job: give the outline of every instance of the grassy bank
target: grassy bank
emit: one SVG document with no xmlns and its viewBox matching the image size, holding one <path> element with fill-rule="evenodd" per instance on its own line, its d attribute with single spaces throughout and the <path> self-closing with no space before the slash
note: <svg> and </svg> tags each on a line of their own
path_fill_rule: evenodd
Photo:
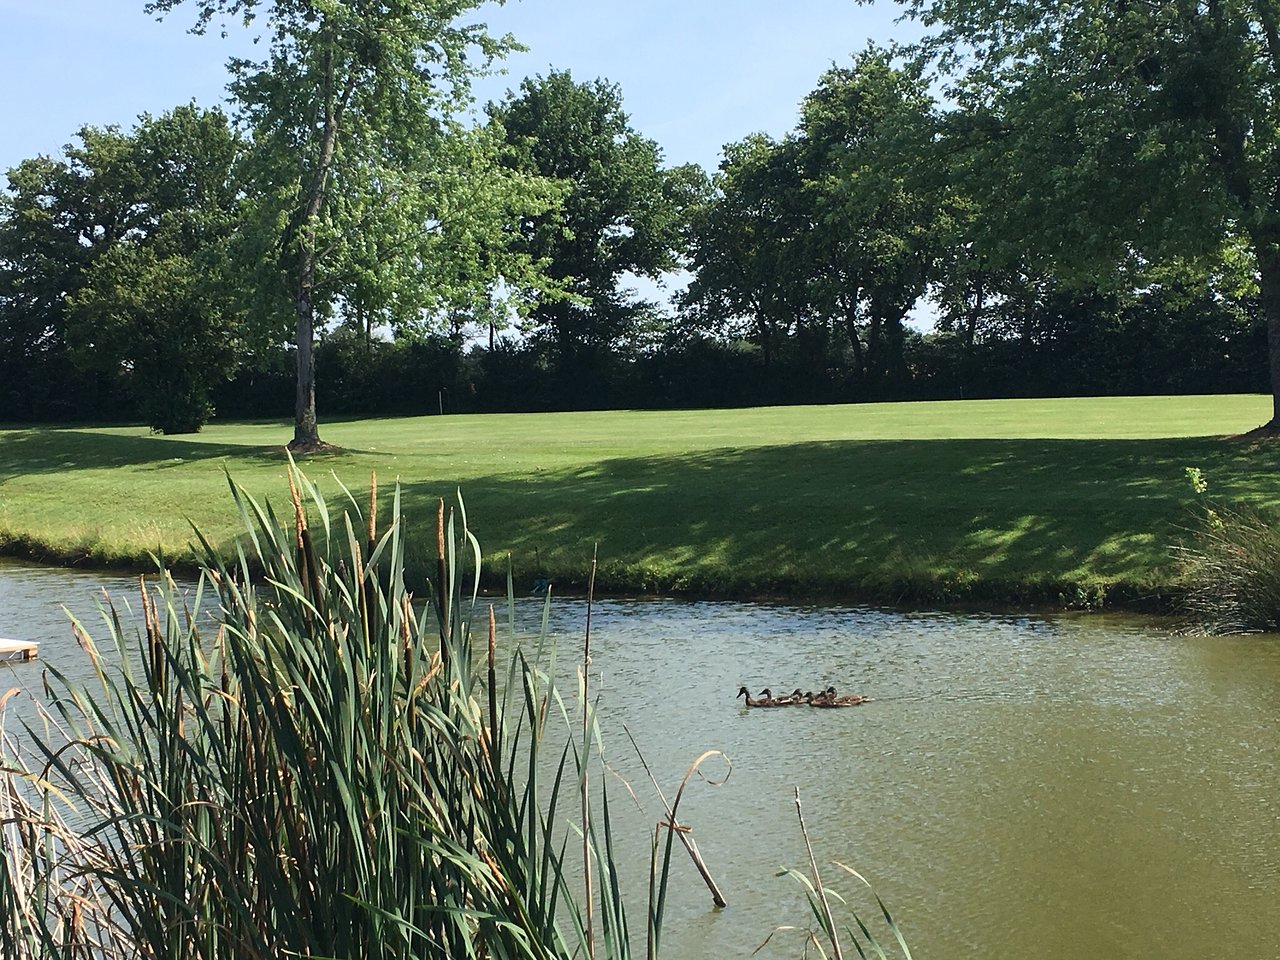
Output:
<svg viewBox="0 0 1280 960">
<path fill-rule="evenodd" d="M 374 469 L 385 486 L 400 478 L 409 516 L 430 517 L 430 503 L 460 487 L 496 570 L 511 552 L 519 584 L 547 574 L 565 588 L 582 581 L 598 541 L 604 590 L 744 596 L 840 596 L 880 601 L 1139 602 L 1167 594 L 1176 583 L 1169 551 L 1189 519 L 1185 466 L 1200 466 L 1219 497 L 1280 503 L 1280 446 L 1225 439 L 1267 419 L 1270 399 L 1256 396 L 950 402 L 732 410 L 425 417 L 328 423 L 321 434 L 346 452 L 312 458 L 307 471 L 335 500 L 342 495 L 331 474 L 359 489 Z M 225 490 L 225 469 L 255 495 L 277 496 L 284 479 L 287 426 L 277 423 L 214 424 L 193 438 L 150 437 L 144 428 L 14 429 L 0 430 L 0 542 L 6 550 L 99 564 L 134 565 L 156 550 L 173 557 L 186 551 L 191 521 L 229 547 L 237 526 Z"/>
</svg>

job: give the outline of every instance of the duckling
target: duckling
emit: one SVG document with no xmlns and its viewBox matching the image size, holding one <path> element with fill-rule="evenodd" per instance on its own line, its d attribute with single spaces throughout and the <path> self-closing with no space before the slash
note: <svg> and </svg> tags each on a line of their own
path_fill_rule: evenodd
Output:
<svg viewBox="0 0 1280 960">
<path fill-rule="evenodd" d="M 761 690 L 761 699 L 758 705 L 766 707 L 780 707 L 790 705 L 790 700 L 787 696 L 777 697 L 773 696 L 770 688 L 765 688 Z"/>
<path fill-rule="evenodd" d="M 799 702 L 798 698 L 803 695 L 801 691 L 797 690 L 792 693 L 774 697 L 770 696 L 770 703 L 767 705 L 778 707 L 795 705 Z M 762 695 L 769 695 L 770 691 L 767 689 L 762 691 Z"/>
</svg>

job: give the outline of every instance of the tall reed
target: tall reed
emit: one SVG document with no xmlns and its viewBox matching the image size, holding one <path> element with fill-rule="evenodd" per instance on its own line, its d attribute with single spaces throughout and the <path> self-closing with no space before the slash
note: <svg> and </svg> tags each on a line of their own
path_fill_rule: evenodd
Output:
<svg viewBox="0 0 1280 960">
<path fill-rule="evenodd" d="M 1217 635 L 1280 631 L 1280 518 L 1272 511 L 1245 504 L 1225 504 L 1210 498 L 1207 480 L 1197 468 L 1186 468 L 1187 477 L 1197 498 L 1196 517 L 1188 541 L 1174 549 L 1184 588 L 1184 607 L 1193 629 Z"/>
<path fill-rule="evenodd" d="M 481 552 L 462 507 L 438 515 L 438 579 L 415 598 L 403 574 L 408 531 L 396 490 L 385 529 L 378 530 L 374 492 L 365 518 L 355 498 L 334 518 L 313 484 L 290 468 L 293 516 L 289 524 L 231 483 L 245 529 L 235 560 L 228 562 L 199 537 L 203 572 L 192 600 L 165 574 L 140 592 L 141 629 L 130 630 L 121 608 L 107 602 L 103 644 L 80 622 L 74 628 L 95 669 L 95 682 L 84 690 L 52 666 L 44 722 L 6 739 L 0 797 L 4 849 L 0 870 L 0 956 L 14 960 L 49 957 L 228 958 L 324 957 L 341 958 L 630 958 L 631 945 L 625 899 L 619 885 L 604 777 L 596 809 L 585 800 L 596 727 L 583 670 L 577 714 L 554 684 L 554 649 L 546 642 L 547 607 L 537 651 L 509 650 L 505 685 L 497 685 L 496 619 L 476 601 Z M 596 882 L 585 893 L 565 853 L 570 836 L 559 804 L 580 789 L 584 856 Z M 648 954 L 655 955 L 667 877 L 665 866 L 651 885 Z M 198 616 L 206 593 L 217 599 L 216 622 Z M 476 635 L 489 641 L 478 656 Z"/>
<path fill-rule="evenodd" d="M 862 874 L 837 860 L 834 865 L 860 882 L 875 900 L 886 929 L 892 936 L 898 950 L 882 945 L 869 925 L 855 910 L 846 909 L 854 924 L 838 922 L 831 905 L 832 899 L 847 908 L 848 901 L 824 882 L 809 836 L 802 809 L 799 787 L 794 789 L 794 805 L 809 861 L 809 873 L 786 868 L 780 875 L 792 877 L 803 886 L 813 919 L 811 926 L 802 929 L 806 957 L 811 946 L 821 960 L 845 960 L 845 943 L 852 945 L 861 959 L 889 960 L 890 952 L 900 952 L 903 960 L 914 960 L 904 935 L 882 900 Z M 774 933 L 798 928 L 785 926 L 776 929 Z M 756 952 L 772 939 L 772 933 Z"/>
</svg>

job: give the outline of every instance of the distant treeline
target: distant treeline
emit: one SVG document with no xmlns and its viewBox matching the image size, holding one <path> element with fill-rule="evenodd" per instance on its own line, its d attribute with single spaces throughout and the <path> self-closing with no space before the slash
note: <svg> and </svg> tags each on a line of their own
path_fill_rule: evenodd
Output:
<svg viewBox="0 0 1280 960">
<path fill-rule="evenodd" d="M 757 134 L 727 146 L 714 177 L 693 166 L 664 167 L 660 146 L 631 129 L 618 88 L 602 80 L 581 84 L 561 70 L 526 80 L 471 127 L 407 167 L 356 168 L 324 198 L 323 236 L 298 229 L 294 171 L 270 168 L 285 186 L 263 193 L 264 164 L 292 159 L 270 153 L 266 133 L 191 104 L 141 121 L 133 131 L 85 127 L 61 158 L 34 157 L 12 170 L 0 201 L 0 421 L 140 421 L 171 434 L 196 430 L 209 418 L 297 418 L 299 443 L 319 441 L 314 417 L 606 408 L 708 407 L 891 400 L 1126 394 L 1267 392 L 1274 386 L 1265 331 L 1280 307 L 1280 278 L 1268 297 L 1254 243 L 1202 184 L 1202 219 L 1177 220 L 1176 211 L 1112 202 L 1083 180 L 1049 209 L 1035 154 L 1013 182 L 996 146 L 1009 143 L 1006 119 L 976 105 L 946 109 L 934 99 L 921 64 L 871 48 L 823 74 L 790 133 L 777 139 Z M 635 278 L 668 278 L 682 269 L 690 283 L 668 306 L 646 299 L 630 286 Z M 1105 218 L 1128 210 L 1134 229 L 1160 227 L 1161 243 L 1142 244 Z M 395 191 L 374 188 L 393 176 L 405 182 Z M 927 334 L 911 326 L 919 315 L 932 318 Z M 1118 199 L 1126 182 L 1107 165 Z"/>
<path fill-rule="evenodd" d="M 894 400 L 1059 396 L 1268 392 L 1266 328 L 1256 304 L 1234 305 L 1210 300 L 1171 307 L 1153 293 L 1121 306 L 1100 296 L 1086 301 L 1064 298 L 1027 317 L 1023 330 L 970 343 L 957 332 L 907 333 L 903 347 L 906 375 L 873 388 L 855 381 L 842 361 L 840 345 L 791 342 L 768 362 L 756 345 L 695 335 L 675 337 L 652 350 L 628 356 L 606 355 L 565 377 L 535 344 L 499 340 L 492 351 L 482 346 L 466 347 L 445 336 L 395 342 L 336 335 L 317 345 L 318 404 L 331 415 L 398 416 L 423 414 L 621 408 L 688 408 Z M 282 351 L 266 369 L 243 369 L 214 395 L 220 417 L 287 417 L 293 412 L 293 355 Z"/>
<path fill-rule="evenodd" d="M 499 339 L 492 350 L 442 335 L 413 340 L 371 340 L 341 331 L 317 344 L 318 405 L 330 416 L 401 416 L 422 414 L 620 408 L 682 408 L 895 400 L 1097 395 L 1267 392 L 1266 328 L 1257 306 L 1210 300 L 1169 306 L 1152 293 L 1122 305 L 1103 297 L 1058 300 L 1029 315 L 1020 329 L 967 342 L 962 331 L 906 332 L 903 345 L 904 375 L 871 387 L 851 377 L 840 342 L 789 341 L 768 361 L 758 346 L 745 341 L 723 341 L 697 333 L 675 336 L 647 351 L 596 357 L 566 376 L 536 343 Z M 0 407 L 6 421 L 136 421 L 141 415 L 134 394 L 116 379 L 66 368 L 64 379 L 26 377 L 11 367 L 0 386 Z M 295 376 L 293 352 L 283 348 L 238 370 L 213 390 L 213 405 L 220 418 L 288 418 L 293 413 Z"/>
</svg>

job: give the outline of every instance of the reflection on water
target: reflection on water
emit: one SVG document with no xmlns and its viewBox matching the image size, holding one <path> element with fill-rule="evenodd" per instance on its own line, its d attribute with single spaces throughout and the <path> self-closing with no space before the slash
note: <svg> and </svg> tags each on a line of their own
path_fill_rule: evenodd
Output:
<svg viewBox="0 0 1280 960">
<path fill-rule="evenodd" d="M 864 609 L 615 600 L 598 604 L 593 619 L 593 689 L 600 693 L 608 762 L 636 791 L 641 805 L 616 803 L 626 822 L 618 834 L 639 897 L 652 827 L 661 814 L 620 726 L 625 722 L 671 790 L 702 749 L 721 748 L 733 759 L 733 774 L 724 786 L 694 785 L 681 808 L 731 906 L 719 913 L 688 861 L 677 862 L 663 954 L 674 957 L 746 956 L 779 924 L 808 922 L 801 889 L 776 869 L 806 862 L 792 803 L 793 785 L 801 788 L 809 830 L 821 860 L 848 862 L 873 880 L 920 957 L 1040 958 L 1122 957 L 1140 960 L 1274 955 L 1280 910 L 1280 806 L 1275 795 L 1280 758 L 1280 643 L 1275 638 L 1219 639 L 1176 637 L 1149 621 L 1116 617 L 905 614 Z M 0 565 L 0 634 L 41 641 L 43 659 L 67 670 L 82 660 L 59 604 L 89 620 L 102 577 Z M 733 695 L 742 684 L 779 690 L 828 686 L 875 696 L 876 703 L 850 710 L 746 710 Z M 566 672 L 580 642 L 584 610 L 580 601 L 555 601 L 552 618 Z M 0 671 L 0 686 L 39 686 L 39 662 Z M 760 957 L 799 957 L 799 940 L 779 935 Z M 518 609 L 519 630 L 536 632 L 540 608 L 531 601 Z M 105 586 L 133 594 L 134 580 L 107 578 Z M 841 892 L 857 892 L 833 870 L 830 877 Z M 638 899 L 632 927 L 644 927 Z"/>
</svg>

